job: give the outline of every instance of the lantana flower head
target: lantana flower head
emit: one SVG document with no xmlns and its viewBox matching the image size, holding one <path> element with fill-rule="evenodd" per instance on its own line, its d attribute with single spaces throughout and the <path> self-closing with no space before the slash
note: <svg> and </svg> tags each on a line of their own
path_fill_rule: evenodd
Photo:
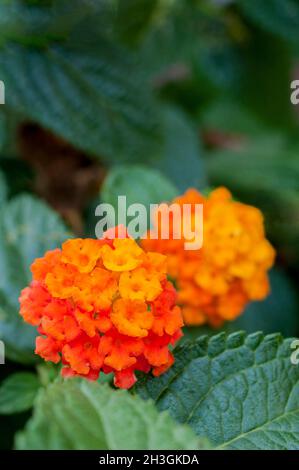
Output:
<svg viewBox="0 0 299 470">
<path fill-rule="evenodd" d="M 129 388 L 137 381 L 134 372 L 138 370 L 159 375 L 169 368 L 174 361 L 170 348 L 181 336 L 181 328 L 183 324 L 180 308 L 176 306 L 176 292 L 173 286 L 167 279 L 166 257 L 160 253 L 146 252 L 131 238 L 116 235 L 116 239 L 108 239 L 107 235 L 102 239 L 70 239 L 63 244 L 62 248 L 47 252 L 43 258 L 36 259 L 31 267 L 33 282 L 22 291 L 20 298 L 20 313 L 25 321 L 36 326 L 40 335 L 36 340 L 36 353 L 44 359 L 56 363 L 63 362 L 62 375 L 66 377 L 77 375 L 96 380 L 100 372 L 109 373 L 113 372 L 115 385 L 122 388 Z"/>
<path fill-rule="evenodd" d="M 269 283 L 267 271 L 272 267 L 275 256 L 275 251 L 265 236 L 263 214 L 256 208 L 233 200 L 231 193 L 225 188 L 221 187 L 211 192 L 206 198 L 195 189 L 191 189 L 173 201 L 181 207 L 182 225 L 184 221 L 184 213 L 182 209 L 184 204 L 190 204 L 193 212 L 196 204 L 203 204 L 203 247 L 196 250 L 185 250 L 185 238 L 175 239 L 170 219 L 170 239 L 161 239 L 161 225 L 163 221 L 163 214 L 154 230 L 158 235 L 157 239 L 149 235 L 142 243 L 143 248 L 159 252 L 167 255 L 169 276 L 175 281 L 178 292 L 178 303 L 182 307 L 185 323 L 191 325 L 198 325 L 206 323 L 218 327 L 225 321 L 234 319 L 242 313 L 248 302 L 264 299 L 269 292 Z"/>
</svg>

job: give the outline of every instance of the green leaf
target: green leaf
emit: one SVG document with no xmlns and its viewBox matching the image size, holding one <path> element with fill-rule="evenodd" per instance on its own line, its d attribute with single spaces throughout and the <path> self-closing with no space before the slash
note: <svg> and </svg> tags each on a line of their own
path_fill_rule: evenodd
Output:
<svg viewBox="0 0 299 470">
<path fill-rule="evenodd" d="M 116 12 L 114 22 L 114 26 L 115 32 L 121 39 L 130 43 L 135 43 L 136 41 L 141 39 L 145 32 L 149 27 L 154 18 L 159 6 L 160 6 L 161 0 L 125 0 L 127 1 L 118 0 L 116 3 Z"/>
<path fill-rule="evenodd" d="M 269 129 L 263 123 L 259 118 L 259 116 L 253 113 L 238 101 L 234 100 L 231 98 L 218 99 L 205 108 L 201 114 L 200 120 L 202 128 L 209 130 L 214 130 L 230 134 L 234 136 L 242 138 L 244 135 L 253 137 L 260 136 L 264 133 L 269 133 Z"/>
<path fill-rule="evenodd" d="M 1 3 L 0 8 L 0 43 L 11 40 L 26 44 L 42 46 L 46 45 L 51 39 L 60 40 L 67 38 L 73 28 L 87 16 L 93 16 L 112 10 L 111 5 L 107 2 L 91 2 L 87 0 L 72 0 L 71 4 L 66 0 L 58 0 L 30 2 L 26 2 L 22 0 L 10 0 Z"/>
<path fill-rule="evenodd" d="M 46 251 L 57 247 L 67 238 L 71 236 L 57 214 L 40 201 L 28 195 L 22 195 L 8 202 L 2 209 L 0 215 L 0 338 L 5 344 L 6 357 L 17 362 L 28 363 L 35 361 L 34 350 L 34 344 L 36 333 L 36 328 L 24 323 L 19 314 L 19 304 L 18 299 L 21 289 L 31 282 L 30 266 L 34 259 L 43 255 Z"/>
<path fill-rule="evenodd" d="M 0 173 L 0 207 L 5 203 L 7 196 L 7 187 L 5 179 L 1 171 Z"/>
<path fill-rule="evenodd" d="M 5 151 L 5 155 L 0 157 L 0 173 L 3 174 L 6 183 L 7 189 L 7 195 L 9 199 L 15 196 L 26 192 L 32 189 L 32 181 L 34 177 L 33 169 L 27 165 L 24 161 L 17 157 L 9 156 Z M 14 136 L 11 133 L 11 137 L 15 139 L 15 133 Z"/>
<path fill-rule="evenodd" d="M 2 151 L 5 144 L 6 138 L 6 118 L 4 113 L 0 112 L 0 152 Z"/>
<path fill-rule="evenodd" d="M 125 195 L 127 198 L 127 205 L 135 203 L 140 203 L 146 205 L 153 203 L 159 203 L 162 201 L 168 201 L 174 198 L 177 194 L 177 190 L 173 184 L 157 170 L 141 165 L 121 165 L 113 168 L 109 173 L 103 185 L 101 194 L 103 201 L 112 204 L 115 208 L 117 205 L 117 199 L 119 195 Z"/>
<path fill-rule="evenodd" d="M 160 4 L 159 11 L 156 13 L 153 24 L 141 45 L 139 58 L 145 71 L 154 79 L 154 83 L 159 87 L 165 85 L 165 77 L 167 84 L 168 79 L 176 81 L 172 74 L 170 68 L 183 65 L 183 69 L 187 69 L 187 77 L 188 75 L 188 66 L 193 58 L 198 56 L 199 49 L 202 45 L 203 39 L 203 34 L 205 34 L 206 24 L 203 20 L 203 16 L 200 10 L 195 4 L 195 2 L 170 0 L 160 0 Z M 180 73 L 178 79 L 180 82 Z M 170 70 L 170 78 L 168 73 Z"/>
<path fill-rule="evenodd" d="M 247 16 L 257 24 L 263 28 L 284 38 L 293 42 L 297 42 L 299 23 L 299 4 L 298 0 L 269 0 L 265 1 L 255 0 L 237 0 L 237 3 L 246 16 Z"/>
<path fill-rule="evenodd" d="M 223 333 L 211 338 L 203 337 L 194 342 L 189 342 L 176 349 L 176 362 L 170 370 L 159 378 L 145 377 L 137 386 L 138 393 L 144 398 L 153 398 L 159 410 L 168 410 L 171 416 L 181 423 L 190 425 L 196 434 L 207 437 L 213 445 L 220 449 L 285 449 L 294 450 L 299 448 L 299 367 L 291 364 L 291 339 L 283 340 L 279 334 L 265 336 L 261 333 L 256 333 L 246 337 L 244 333 L 240 332 L 227 336 Z"/>
<path fill-rule="evenodd" d="M 116 391 L 106 386 L 84 380 L 70 379 L 62 383 L 57 382 L 51 385 L 39 395 L 32 418 L 27 425 L 24 431 L 18 434 L 16 438 L 16 449 L 63 449 L 68 450 L 101 449 L 110 450 L 133 449 L 198 449 L 201 443 L 190 428 L 175 424 L 167 413 L 159 414 L 152 402 L 145 402 L 138 397 L 130 395 L 127 391 Z"/>
<path fill-rule="evenodd" d="M 97 38 L 96 45 L 70 47 L 54 45 L 41 50 L 36 48 L 7 44 L 0 52 L 0 75 L 6 84 L 7 93 L 6 106 L 25 117 L 34 121 L 51 130 L 75 146 L 108 162 L 137 160 L 144 155 L 158 153 L 162 142 L 162 137 L 159 128 L 159 110 L 138 68 L 128 52 L 113 45 L 102 38 Z"/>
<path fill-rule="evenodd" d="M 243 65 L 237 97 L 238 102 L 244 103 L 258 115 L 259 120 L 263 120 L 276 128 L 282 128 L 288 131 L 292 127 L 297 129 L 294 117 L 294 110 L 290 100 L 290 85 L 293 59 L 285 42 L 279 38 L 259 31 L 254 30 L 251 39 L 240 51 L 243 61 Z M 268 73 L 271 68 L 271 74 Z"/>
<path fill-rule="evenodd" d="M 289 145 L 287 140 L 280 135 L 267 134 L 262 137 L 248 142 L 244 141 L 240 149 L 219 151 L 211 153 L 206 161 L 209 175 L 213 185 L 225 185 L 233 191 L 234 195 L 244 202 L 257 206 L 262 210 L 265 216 L 267 232 L 271 238 L 279 248 L 280 253 L 292 263 L 298 261 L 299 255 L 299 221 L 297 216 L 299 208 L 299 182 L 298 145 L 293 148 Z"/>
<path fill-rule="evenodd" d="M 35 374 L 27 372 L 20 372 L 11 375 L 2 382 L 0 386 L 0 414 L 6 415 L 25 411 L 31 408 L 37 393 L 40 387 L 40 382 Z"/>
<path fill-rule="evenodd" d="M 146 207 L 148 217 L 150 214 L 150 204 L 157 204 L 166 201 L 171 201 L 179 192 L 172 183 L 158 171 L 142 165 L 121 165 L 113 168 L 109 173 L 103 185 L 101 193 L 101 200 L 105 203 L 111 204 L 116 210 L 116 216 L 118 216 L 117 210 L 118 206 L 118 196 L 126 196 L 126 203 L 127 207 L 132 204 L 137 203 L 144 205 Z M 115 225 L 114 220 L 110 220 L 110 225 Z M 149 223 L 149 217 L 143 223 Z"/>
<path fill-rule="evenodd" d="M 164 113 L 165 142 L 165 147 L 162 156 L 158 159 L 153 159 L 152 163 L 154 167 L 160 169 L 162 173 L 170 179 L 176 186 L 182 192 L 191 187 L 195 187 L 201 189 L 207 186 L 207 181 L 203 157 L 203 150 L 200 144 L 199 134 L 192 123 L 183 112 L 175 108 L 167 107 Z"/>
</svg>

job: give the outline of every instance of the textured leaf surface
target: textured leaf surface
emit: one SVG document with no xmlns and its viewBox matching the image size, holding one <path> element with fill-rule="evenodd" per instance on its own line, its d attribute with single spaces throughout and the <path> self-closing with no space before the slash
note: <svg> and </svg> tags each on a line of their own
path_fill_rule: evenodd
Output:
<svg viewBox="0 0 299 470">
<path fill-rule="evenodd" d="M 34 341 L 36 334 L 35 328 L 25 324 L 19 314 L 19 306 L 18 299 L 21 289 L 28 285 L 31 280 L 30 265 L 35 258 L 42 256 L 48 250 L 58 246 L 71 235 L 67 230 L 57 214 L 40 201 L 30 196 L 25 195 L 17 197 L 5 205 L 0 212 L 0 339 L 4 341 L 5 345 L 6 356 L 10 359 L 26 363 L 34 361 Z"/>
<path fill-rule="evenodd" d="M 98 38 L 95 45 L 86 48 L 54 46 L 42 50 L 9 44 L 4 47 L 0 55 L 0 75 L 6 85 L 7 95 L 7 107 L 37 122 L 61 136 L 76 146 L 107 161 L 120 160 L 137 160 L 146 152 L 159 152 L 162 138 L 158 129 L 159 113 L 142 79 L 138 79 L 139 73 L 129 55 L 102 38 Z"/>
<path fill-rule="evenodd" d="M 153 399 L 160 410 L 168 410 L 172 417 L 181 423 L 189 424 L 198 435 L 206 436 L 215 447 L 225 449 L 299 449 L 299 367 L 291 364 L 290 359 L 292 351 L 290 347 L 291 340 L 283 340 L 279 333 L 264 337 L 260 332 L 247 336 L 242 333 L 235 333 L 227 337 L 224 333 L 210 338 L 202 337 L 192 343 L 187 343 L 176 350 L 176 363 L 166 374 L 157 379 L 147 377 L 138 385 L 137 390 L 142 397 Z"/>
<path fill-rule="evenodd" d="M 25 411 L 31 408 L 32 406 L 38 390 L 40 386 L 40 382 L 35 374 L 27 372 L 19 372 L 21 373 L 16 373 L 10 376 L 1 383 L 0 390 L 0 414 L 11 414 Z"/>
<path fill-rule="evenodd" d="M 167 413 L 159 414 L 152 402 L 145 402 L 137 396 L 133 396 L 125 391 L 116 391 L 104 385 L 74 379 L 70 379 L 63 383 L 57 382 L 49 386 L 38 398 L 33 417 L 26 426 L 25 430 L 17 435 L 16 445 L 18 449 L 103 449 L 111 450 L 132 449 L 194 449 L 199 448 L 200 442 L 191 429 L 174 423 Z"/>
</svg>

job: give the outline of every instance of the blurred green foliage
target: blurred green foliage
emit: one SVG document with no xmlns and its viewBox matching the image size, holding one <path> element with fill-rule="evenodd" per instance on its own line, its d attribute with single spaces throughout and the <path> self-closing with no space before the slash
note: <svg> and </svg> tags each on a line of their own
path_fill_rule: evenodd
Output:
<svg viewBox="0 0 299 470">
<path fill-rule="evenodd" d="M 34 374 L 36 366 L 33 353 L 34 329 L 23 323 L 18 315 L 18 294 L 29 281 L 29 265 L 34 258 L 63 241 L 73 229 L 82 236 L 93 235 L 96 221 L 94 210 L 99 201 L 115 203 L 118 194 L 127 194 L 133 202 L 157 203 L 193 186 L 201 190 L 217 185 L 226 185 L 240 200 L 260 207 L 265 215 L 267 233 L 277 249 L 279 267 L 271 273 L 272 295 L 264 302 L 250 305 L 242 318 L 225 327 L 230 331 L 245 329 L 249 334 L 261 328 L 266 333 L 281 332 L 289 337 L 298 334 L 298 300 L 294 282 L 298 276 L 299 244 L 299 167 L 298 108 L 290 104 L 290 84 L 299 74 L 298 57 L 299 0 L 3 0 L 0 5 L 0 79 L 5 82 L 6 104 L 0 108 L 0 338 L 6 341 L 10 378 L 1 370 L 0 398 L 4 411 L 12 383 L 19 378 L 12 373 Z M 60 202 L 61 181 L 73 188 L 84 186 L 88 168 L 91 174 L 101 173 L 95 189 L 84 199 L 80 193 L 74 195 L 80 204 L 65 208 L 65 201 Z M 20 435 L 17 446 L 23 447 L 29 439 L 35 439 L 34 431 L 46 423 L 40 405 L 50 399 L 51 395 L 39 399 L 39 408 L 26 434 Z M 11 447 L 15 431 L 21 428 L 28 416 L 24 413 L 16 417 L 5 417 L 3 422 L 8 431 L 2 446 Z M 15 395 L 15 411 L 26 411 L 31 405 L 39 383 L 29 375 L 24 403 Z M 24 137 L 24 124 L 30 123 L 48 132 L 49 147 L 41 145 L 38 135 Z M 37 368 L 45 387 L 51 372 Z M 186 330 L 186 336 L 196 337 L 205 331 L 201 329 Z M 64 166 L 60 161 L 69 158 L 70 153 L 77 163 Z M 65 223 L 60 219 L 57 210 L 66 218 Z"/>
</svg>

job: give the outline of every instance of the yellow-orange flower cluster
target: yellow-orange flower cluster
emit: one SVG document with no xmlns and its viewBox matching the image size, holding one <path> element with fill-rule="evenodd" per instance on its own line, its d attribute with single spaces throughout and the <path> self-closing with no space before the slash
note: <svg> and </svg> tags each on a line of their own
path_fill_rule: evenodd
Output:
<svg viewBox="0 0 299 470">
<path fill-rule="evenodd" d="M 234 201 L 229 190 L 221 187 L 211 192 L 206 198 L 194 189 L 190 189 L 183 195 L 172 202 L 177 203 L 181 209 L 182 225 L 184 220 L 183 204 L 191 204 L 193 216 L 195 204 L 203 204 L 203 248 L 194 251 L 185 249 L 185 238 L 175 239 L 172 231 L 168 240 L 161 239 L 161 226 L 163 222 L 163 211 L 156 232 L 158 236 L 157 240 L 147 238 L 142 245 L 145 249 L 150 249 L 167 255 L 168 261 L 168 274 L 175 280 L 178 291 L 178 302 L 182 307 L 185 323 L 191 325 L 197 325 L 208 323 L 214 326 L 219 326 L 226 320 L 233 320 L 242 312 L 249 301 L 264 299 L 269 291 L 269 284 L 267 271 L 273 264 L 275 256 L 274 249 L 265 237 L 263 217 L 261 212 L 257 208 Z"/>
<path fill-rule="evenodd" d="M 32 265 L 33 283 L 22 291 L 20 298 L 20 312 L 25 321 L 38 327 L 39 335 L 36 340 L 36 353 L 49 362 L 63 362 L 62 376 L 80 375 L 94 380 L 98 378 L 100 371 L 107 373 L 114 372 L 114 381 L 116 386 L 123 388 L 130 388 L 136 381 L 134 371 L 138 370 L 159 375 L 172 365 L 174 359 L 169 349 L 180 337 L 183 324 L 180 308 L 176 306 L 176 291 L 166 276 L 166 259 L 164 255 L 152 252 L 146 253 L 131 238 L 116 238 L 112 240 L 105 238 L 101 240 L 87 239 L 72 239 L 65 242 L 60 249 L 47 252 L 43 258 L 36 259 Z"/>
</svg>

